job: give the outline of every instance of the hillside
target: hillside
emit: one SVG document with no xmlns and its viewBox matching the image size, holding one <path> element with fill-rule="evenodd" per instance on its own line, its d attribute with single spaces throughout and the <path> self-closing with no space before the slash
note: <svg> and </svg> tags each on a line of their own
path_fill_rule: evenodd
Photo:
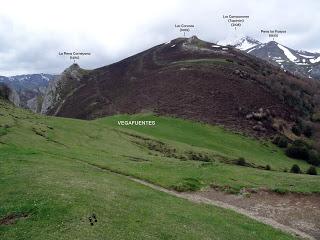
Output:
<svg viewBox="0 0 320 240">
<path fill-rule="evenodd" d="M 90 121 L 42 116 L 20 109 L 0 100 L 0 126 L 0 162 L 1 182 L 0 231 L 1 239 L 41 238 L 54 239 L 58 236 L 67 239 L 103 238 L 107 236 L 111 239 L 153 238 L 196 239 L 233 239 L 237 236 L 246 239 L 292 239 L 294 238 L 228 210 L 192 203 L 149 189 L 131 181 L 126 176 L 144 180 L 166 188 L 181 191 L 193 191 L 212 187 L 235 193 L 241 193 L 245 189 L 259 190 L 266 189 L 277 192 L 320 193 L 319 177 L 305 174 L 296 174 L 284 172 L 284 168 L 289 168 L 297 162 L 304 172 L 309 165 L 304 162 L 287 158 L 281 150 L 272 145 L 230 132 L 217 127 L 181 120 L 150 115 L 118 116 Z M 155 128 L 128 128 L 117 126 L 118 119 L 127 120 L 154 120 L 158 123 Z M 244 156 L 249 166 L 240 166 L 234 160 Z M 92 228 L 88 219 L 94 213 L 99 221 Z M 264 164 L 270 164 L 272 170 L 268 171 L 264 169 Z M 311 229 L 309 233 L 317 236 L 318 232 Z"/>
<path fill-rule="evenodd" d="M 225 47 L 202 41 L 195 37 L 174 39 L 169 43 L 159 45 L 143 52 L 108 66 L 89 71 L 81 69 L 77 64 L 72 66 L 56 81 L 57 89 L 47 97 L 58 96 L 57 100 L 51 102 L 44 107 L 42 112 L 51 115 L 85 119 L 89 119 L 121 113 L 135 113 L 150 111 L 163 115 L 175 116 L 215 124 L 220 124 L 230 128 L 260 135 L 272 134 L 278 131 L 277 123 L 284 121 L 284 127 L 289 128 L 298 116 L 308 116 L 315 111 L 319 100 L 315 95 L 319 87 L 319 83 L 304 80 L 284 72 L 280 69 L 231 47 Z M 252 117 L 258 115 L 263 117 Z"/>
<path fill-rule="evenodd" d="M 221 158 L 222 162 L 229 162 L 225 159 L 234 160 L 242 157 L 245 159 L 251 164 L 262 168 L 267 165 L 270 165 L 273 170 L 282 171 L 291 167 L 295 163 L 301 165 L 305 171 L 309 165 L 305 162 L 289 158 L 285 155 L 283 150 L 276 147 L 268 141 L 262 140 L 258 141 L 254 138 L 246 137 L 241 134 L 236 134 L 226 130 L 218 126 L 213 126 L 174 118 L 162 117 L 149 114 L 140 114 L 136 115 L 117 115 L 106 118 L 101 118 L 94 121 L 121 129 L 131 129 L 140 133 L 145 134 L 159 140 L 176 142 L 195 147 L 199 150 L 210 150 L 209 152 L 215 156 Z M 145 127 L 128 125 L 126 126 L 118 126 L 118 121 L 125 120 L 130 121 L 137 121 L 147 119 L 151 121 L 155 121 L 157 125 L 152 127 Z"/>
</svg>

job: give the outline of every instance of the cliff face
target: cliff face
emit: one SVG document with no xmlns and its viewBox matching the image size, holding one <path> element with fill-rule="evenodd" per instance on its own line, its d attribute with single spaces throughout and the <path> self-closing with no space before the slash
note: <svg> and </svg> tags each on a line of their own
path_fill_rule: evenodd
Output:
<svg viewBox="0 0 320 240">
<path fill-rule="evenodd" d="M 77 64 L 73 64 L 63 72 L 60 76 L 49 82 L 49 84 L 44 95 L 41 107 L 41 113 L 44 114 L 56 115 L 59 110 L 61 106 L 73 92 L 81 86 L 81 82 L 80 79 L 85 75 L 86 71 L 80 68 Z"/>
<path fill-rule="evenodd" d="M 34 112 L 40 112 L 43 98 L 43 96 L 50 81 L 51 81 L 57 76 L 50 74 L 26 74 L 13 76 L 8 77 L 0 76 L 0 82 L 5 84 L 16 93 L 19 95 L 20 102 L 19 105 L 20 107 L 29 109 Z"/>
<path fill-rule="evenodd" d="M 15 106 L 19 106 L 20 104 L 20 100 L 19 96 L 15 90 L 10 88 L 5 84 L 4 83 L 0 83 L 0 97 L 4 99 L 8 100 L 14 104 Z"/>
<path fill-rule="evenodd" d="M 45 94 L 43 98 L 42 106 L 41 107 L 41 111 L 39 111 L 43 114 L 46 114 L 50 108 L 54 105 L 54 103 L 58 101 L 59 97 L 58 93 L 57 92 L 57 87 L 59 79 L 63 76 L 61 76 L 50 82 L 46 90 Z"/>
<path fill-rule="evenodd" d="M 11 93 L 9 96 L 9 101 L 13 103 L 15 106 L 19 106 L 20 104 L 20 98 L 17 92 L 13 89 L 12 88 Z"/>
</svg>

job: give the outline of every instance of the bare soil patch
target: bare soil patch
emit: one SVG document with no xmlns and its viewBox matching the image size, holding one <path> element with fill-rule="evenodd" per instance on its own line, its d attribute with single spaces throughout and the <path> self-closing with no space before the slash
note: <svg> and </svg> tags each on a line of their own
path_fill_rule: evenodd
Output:
<svg viewBox="0 0 320 240">
<path fill-rule="evenodd" d="M 194 193 L 196 195 L 212 200 L 220 201 L 245 210 L 257 217 L 269 218 L 279 223 L 301 231 L 310 235 L 316 239 L 320 239 L 320 194 L 309 194 L 309 195 L 293 193 L 280 194 L 264 190 L 259 191 L 255 193 L 244 191 L 241 194 L 237 195 L 225 193 L 214 189 L 210 189 L 205 191 Z"/>
<path fill-rule="evenodd" d="M 29 215 L 26 213 L 12 213 L 0 219 L 0 225 L 10 225 L 15 224 L 18 220 L 27 218 Z"/>
</svg>

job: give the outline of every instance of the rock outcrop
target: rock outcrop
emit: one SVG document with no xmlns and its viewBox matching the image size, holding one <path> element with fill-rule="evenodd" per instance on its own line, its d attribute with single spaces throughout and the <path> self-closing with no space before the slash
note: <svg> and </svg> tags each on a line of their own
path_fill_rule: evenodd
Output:
<svg viewBox="0 0 320 240">
<path fill-rule="evenodd" d="M 10 88 L 5 84 L 4 83 L 0 83 L 0 98 L 2 98 L 11 102 L 16 106 L 19 106 L 20 104 L 20 100 L 19 96 L 15 90 Z"/>
<path fill-rule="evenodd" d="M 87 71 L 80 68 L 78 64 L 73 64 L 68 68 L 59 76 L 52 81 L 50 81 L 43 99 L 41 109 L 41 114 L 46 114 L 55 115 L 62 105 L 67 98 L 72 95 L 75 90 L 81 85 L 80 80 L 84 75 Z"/>
</svg>

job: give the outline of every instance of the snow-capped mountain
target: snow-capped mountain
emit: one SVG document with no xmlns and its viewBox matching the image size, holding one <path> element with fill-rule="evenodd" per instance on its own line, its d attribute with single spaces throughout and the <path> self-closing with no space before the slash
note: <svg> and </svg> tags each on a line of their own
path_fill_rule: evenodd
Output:
<svg viewBox="0 0 320 240">
<path fill-rule="evenodd" d="M 235 47 L 241 50 L 246 51 L 246 50 L 254 47 L 261 44 L 259 41 L 249 37 L 242 37 L 239 39 L 228 39 L 220 41 L 216 44 L 224 46 L 230 45 Z"/>
<path fill-rule="evenodd" d="M 4 83 L 13 90 L 16 91 L 19 96 L 20 100 L 20 107 L 28 108 L 35 112 L 39 112 L 42 103 L 42 99 L 48 85 L 50 81 L 54 79 L 56 75 L 46 74 L 27 74 L 25 75 L 20 75 L 7 77 L 3 76 L 0 76 L 0 82 Z"/>
<path fill-rule="evenodd" d="M 320 79 L 320 53 L 312 53 L 307 51 L 295 50 L 292 49 L 274 41 L 271 41 L 267 43 L 262 43 L 256 40 L 249 37 L 243 37 L 238 40 L 228 41 L 223 41 L 217 42 L 221 45 L 230 45 L 235 47 L 240 50 L 245 51 L 248 53 L 257 57 L 268 61 L 275 65 L 276 65 L 296 75 L 300 75 L 304 77 Z"/>
</svg>

